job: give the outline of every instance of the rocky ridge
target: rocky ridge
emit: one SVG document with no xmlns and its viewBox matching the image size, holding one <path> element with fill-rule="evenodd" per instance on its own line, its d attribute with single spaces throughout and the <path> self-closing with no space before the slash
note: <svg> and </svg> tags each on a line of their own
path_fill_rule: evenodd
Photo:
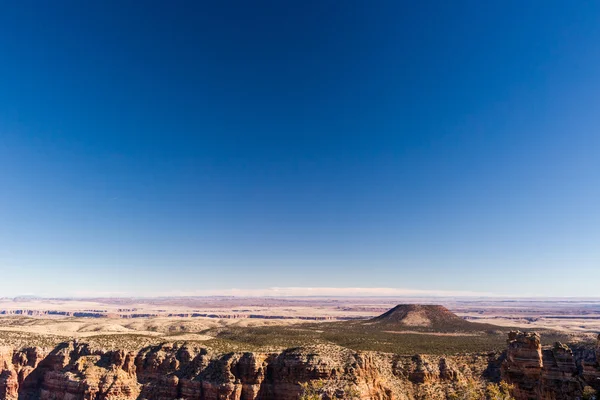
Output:
<svg viewBox="0 0 600 400">
<path fill-rule="evenodd" d="M 424 355 L 404 356 L 378 352 L 354 351 L 336 345 L 316 345 L 276 352 L 244 352 L 220 353 L 205 347 L 185 342 L 167 343 L 128 350 L 124 349 L 108 350 L 93 347 L 88 343 L 73 341 L 63 343 L 53 348 L 35 347 L 17 348 L 0 346 L 0 400 L 116 400 L 137 399 L 160 400 L 178 399 L 197 400 L 295 400 L 300 398 L 304 386 L 315 387 L 322 399 L 424 400 L 447 399 L 470 383 L 482 388 L 488 383 L 503 380 L 513 385 L 513 396 L 518 400 L 533 400 L 582 399 L 585 390 L 600 390 L 600 336 L 596 348 L 569 346 L 557 343 L 550 347 L 542 347 L 539 334 L 515 331 L 509 334 L 507 350 L 503 353 L 453 355 L 445 357 Z"/>
<path fill-rule="evenodd" d="M 291 349 L 278 353 L 241 353 L 215 354 L 206 349 L 182 344 L 167 344 L 130 351 L 121 350 L 109 351 L 91 348 L 85 343 L 69 342 L 52 349 L 33 348 L 15 349 L 5 347 L 0 349 L 0 399 L 74 400 L 79 399 L 139 399 L 158 400 L 181 399 L 215 400 L 220 399 L 243 400 L 297 400 L 302 392 L 301 383 L 319 384 L 319 392 L 323 399 L 416 399 L 423 388 L 443 385 L 450 390 L 468 377 L 480 377 L 484 375 L 488 364 L 487 356 L 430 357 L 422 356 L 407 357 L 370 352 L 356 352 L 335 346 L 316 346 L 312 348 Z"/>
</svg>

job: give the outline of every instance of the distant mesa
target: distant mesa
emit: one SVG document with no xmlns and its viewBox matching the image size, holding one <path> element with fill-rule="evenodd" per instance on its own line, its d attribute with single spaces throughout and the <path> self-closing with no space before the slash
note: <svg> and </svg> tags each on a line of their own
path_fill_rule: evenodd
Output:
<svg viewBox="0 0 600 400">
<path fill-rule="evenodd" d="M 445 307 L 440 305 L 402 304 L 395 307 L 381 315 L 370 320 L 370 322 L 406 328 L 426 328 L 434 330 L 446 331 L 467 330 L 481 329 L 483 325 L 469 322 L 453 313 Z"/>
</svg>

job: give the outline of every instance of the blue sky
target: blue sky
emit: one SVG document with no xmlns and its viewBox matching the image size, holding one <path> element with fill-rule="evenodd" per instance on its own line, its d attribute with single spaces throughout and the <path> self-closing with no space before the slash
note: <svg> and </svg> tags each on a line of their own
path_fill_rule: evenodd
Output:
<svg viewBox="0 0 600 400">
<path fill-rule="evenodd" d="M 343 288 L 399 293 L 485 293 L 522 296 L 597 296 L 600 277 L 600 45 L 600 3 L 580 1 L 482 2 L 238 1 L 209 2 L 63 1 L 4 2 L 0 9 L 0 295 L 141 295 L 269 292 L 270 288 Z"/>
</svg>

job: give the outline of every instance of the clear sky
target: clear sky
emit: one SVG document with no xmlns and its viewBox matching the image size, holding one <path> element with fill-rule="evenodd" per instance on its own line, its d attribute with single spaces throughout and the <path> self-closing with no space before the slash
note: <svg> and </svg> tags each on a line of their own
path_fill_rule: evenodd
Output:
<svg viewBox="0 0 600 400">
<path fill-rule="evenodd" d="M 142 295 L 269 292 L 274 287 L 340 288 L 336 293 L 399 293 L 485 293 L 526 296 L 598 296 L 600 275 L 600 2 L 590 1 L 190 1 L 23 1 L 0 3 L 0 295 Z"/>
</svg>

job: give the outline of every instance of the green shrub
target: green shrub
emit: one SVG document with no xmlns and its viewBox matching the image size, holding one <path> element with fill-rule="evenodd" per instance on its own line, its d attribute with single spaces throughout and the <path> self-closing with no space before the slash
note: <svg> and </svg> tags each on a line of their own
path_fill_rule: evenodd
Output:
<svg viewBox="0 0 600 400">
<path fill-rule="evenodd" d="M 321 400 L 321 396 L 320 392 L 326 383 L 318 379 L 318 381 L 312 381 L 301 384 L 302 388 L 302 392 L 299 400 Z"/>
<path fill-rule="evenodd" d="M 587 386 L 584 388 L 583 395 L 583 399 L 586 400 L 597 400 L 599 396 L 597 391 L 593 388 L 589 386 Z"/>
<path fill-rule="evenodd" d="M 515 386 L 509 384 L 504 381 L 501 381 L 500 384 L 496 384 L 492 383 L 488 384 L 486 388 L 486 396 L 487 400 L 514 400 L 514 397 L 512 397 L 511 393 Z"/>
</svg>

